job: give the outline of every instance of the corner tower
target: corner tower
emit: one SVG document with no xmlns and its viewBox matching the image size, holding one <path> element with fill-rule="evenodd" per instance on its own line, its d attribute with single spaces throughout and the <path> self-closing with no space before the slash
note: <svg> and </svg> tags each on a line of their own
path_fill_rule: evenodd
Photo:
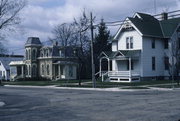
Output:
<svg viewBox="0 0 180 121">
<path fill-rule="evenodd" d="M 26 71 L 26 77 L 30 78 L 34 78 L 38 77 L 38 60 L 40 48 L 42 47 L 42 44 L 39 38 L 37 37 L 28 37 L 28 38 L 25 44 L 25 55 Z"/>
</svg>

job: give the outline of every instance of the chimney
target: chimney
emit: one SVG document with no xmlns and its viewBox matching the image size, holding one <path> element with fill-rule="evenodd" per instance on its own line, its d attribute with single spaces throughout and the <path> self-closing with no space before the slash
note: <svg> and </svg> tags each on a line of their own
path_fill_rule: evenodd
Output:
<svg viewBox="0 0 180 121">
<path fill-rule="evenodd" d="M 164 12 L 160 15 L 162 16 L 162 20 L 168 20 L 168 13 Z"/>
<path fill-rule="evenodd" d="M 53 41 L 53 46 L 58 46 L 58 42 L 56 40 L 54 43 Z"/>
</svg>

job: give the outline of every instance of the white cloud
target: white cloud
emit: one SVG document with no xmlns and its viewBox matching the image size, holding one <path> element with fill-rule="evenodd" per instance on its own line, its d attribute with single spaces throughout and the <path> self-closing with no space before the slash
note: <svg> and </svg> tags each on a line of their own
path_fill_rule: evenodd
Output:
<svg viewBox="0 0 180 121">
<path fill-rule="evenodd" d="M 12 39 L 8 42 L 17 41 L 17 44 L 10 44 L 11 47 L 23 46 L 24 45 L 20 43 L 25 43 L 27 37 L 32 36 L 39 36 L 43 42 L 44 41 L 47 40 L 48 37 L 51 36 L 51 32 L 53 27 L 58 24 L 66 22 L 66 23 L 71 22 L 72 22 L 74 17 L 78 17 L 85 8 L 89 13 L 91 10 L 96 17 L 97 22 L 99 22 L 102 16 L 106 21 L 113 21 L 122 20 L 126 17 L 128 16 L 132 16 L 135 12 L 146 12 L 154 14 L 154 5 L 153 0 L 99 0 L 62 0 L 29 0 L 29 4 L 21 13 L 22 18 L 23 18 L 22 24 L 23 28 L 24 26 L 25 34 L 21 35 L 12 35 L 10 38 Z M 157 2 L 158 13 L 163 11 L 166 7 L 170 10 L 180 9 L 180 0 L 166 0 L 160 1 L 162 0 L 156 0 Z M 115 33 L 115 31 L 119 28 L 110 27 L 113 32 L 111 33 Z M 48 3 L 49 7 L 46 7 Z M 64 3 L 60 2 L 64 1 Z"/>
</svg>

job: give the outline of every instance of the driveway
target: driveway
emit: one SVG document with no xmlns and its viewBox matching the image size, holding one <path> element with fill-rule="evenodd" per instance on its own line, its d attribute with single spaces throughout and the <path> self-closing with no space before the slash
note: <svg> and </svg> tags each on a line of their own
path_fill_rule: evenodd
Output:
<svg viewBox="0 0 180 121">
<path fill-rule="evenodd" d="M 80 90 L 40 88 L 14 87 L 0 87 L 0 101 L 2 101 L 6 104 L 0 108 L 0 121 L 178 121 L 180 118 L 180 90 L 152 90 L 130 91 L 112 91 L 114 92 L 106 91 Z"/>
</svg>

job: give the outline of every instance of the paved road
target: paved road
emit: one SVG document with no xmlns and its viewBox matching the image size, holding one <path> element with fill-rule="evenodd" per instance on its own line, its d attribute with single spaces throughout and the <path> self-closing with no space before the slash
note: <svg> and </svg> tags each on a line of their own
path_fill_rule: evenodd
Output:
<svg viewBox="0 0 180 121">
<path fill-rule="evenodd" d="M 11 87 L 0 87 L 0 101 L 4 101 L 6 105 L 0 108 L 0 121 L 178 121 L 180 118 L 180 90 L 166 91 L 159 91 L 155 90 L 145 91 L 128 91 L 118 92 L 96 91 L 77 90 L 57 89 L 29 88 Z"/>
</svg>

